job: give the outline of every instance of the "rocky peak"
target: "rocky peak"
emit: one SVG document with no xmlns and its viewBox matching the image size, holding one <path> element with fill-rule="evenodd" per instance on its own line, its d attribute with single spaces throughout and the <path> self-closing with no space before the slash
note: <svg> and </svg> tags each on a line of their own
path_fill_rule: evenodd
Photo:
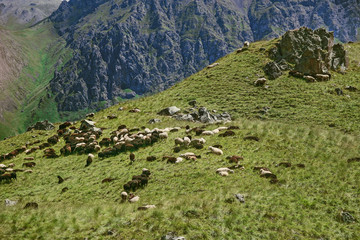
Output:
<svg viewBox="0 0 360 240">
<path fill-rule="evenodd" d="M 286 32 L 275 48 L 271 50 L 271 57 L 277 62 L 284 60 L 289 63 L 294 64 L 294 70 L 309 75 L 324 74 L 329 72 L 329 70 L 339 70 L 344 71 L 348 65 L 347 53 L 341 43 L 334 44 L 334 33 L 326 31 L 326 29 L 322 28 L 314 30 L 304 27 L 302 28 Z"/>
</svg>

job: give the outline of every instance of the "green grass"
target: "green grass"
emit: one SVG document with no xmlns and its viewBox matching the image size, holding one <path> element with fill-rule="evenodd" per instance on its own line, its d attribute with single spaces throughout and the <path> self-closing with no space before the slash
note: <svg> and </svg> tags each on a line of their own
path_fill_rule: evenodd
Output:
<svg viewBox="0 0 360 240">
<path fill-rule="evenodd" d="M 231 54 L 219 60 L 220 65 L 212 69 L 205 69 L 164 92 L 132 101 L 126 101 L 97 113 L 94 118 L 98 127 L 106 128 L 102 137 L 108 137 L 120 124 L 126 124 L 129 128 L 146 126 L 150 128 L 179 126 L 183 129 L 176 133 L 170 133 L 169 138 L 135 152 L 136 160 L 133 165 L 129 165 L 128 152 L 102 160 L 97 157 L 90 167 L 85 168 L 86 155 L 75 155 L 53 159 L 45 159 L 41 150 L 32 154 L 37 164 L 32 174 L 18 173 L 18 180 L 8 184 L 0 184 L 0 202 L 7 198 L 20 201 L 15 207 L 2 207 L 0 214 L 0 236 L 10 239 L 94 239 L 158 239 L 168 232 L 174 231 L 188 239 L 360 239 L 360 223 L 345 224 L 337 221 L 336 217 L 340 210 L 349 211 L 355 218 L 360 219 L 359 163 L 348 164 L 346 159 L 360 156 L 359 119 L 358 113 L 359 92 L 345 92 L 351 97 L 337 96 L 331 91 L 337 86 L 352 85 L 360 89 L 358 82 L 359 69 L 356 51 L 360 52 L 360 44 L 349 45 L 351 65 L 346 75 L 334 74 L 332 81 L 312 84 L 285 75 L 275 81 L 269 81 L 269 89 L 254 87 L 252 82 L 263 75 L 261 67 L 268 60 L 259 47 L 270 48 L 274 42 L 260 42 L 252 44 L 250 50 L 240 54 Z M 187 102 L 194 99 L 210 109 L 230 112 L 236 120 L 229 124 L 241 127 L 233 137 L 221 138 L 215 135 L 205 137 L 207 141 L 203 150 L 188 149 L 181 152 L 191 151 L 202 155 L 202 159 L 170 165 L 160 159 L 166 155 L 179 156 L 173 152 L 174 138 L 186 136 L 184 128 L 187 124 L 194 127 L 202 124 L 177 121 L 171 118 L 155 115 L 164 107 L 175 105 L 184 110 L 188 108 Z M 136 192 L 141 198 L 136 204 L 120 203 L 120 194 L 124 184 L 134 175 L 138 175 L 145 166 L 152 171 L 152 177 L 147 187 Z M 0 142 L 0 154 L 6 153 L 24 144 L 38 139 L 43 142 L 56 132 L 32 131 Z M 217 168 L 230 166 L 225 157 L 230 155 L 243 155 L 245 170 L 237 170 L 226 178 L 214 174 Z M 274 186 L 251 170 L 255 166 L 269 167 L 282 182 Z M 207 154 L 206 148 L 215 144 L 223 145 L 224 157 Z M 306 169 L 275 167 L 277 162 L 305 163 Z M 227 202 L 238 192 L 246 196 L 245 204 Z M 3 163 L 16 163 L 15 168 L 21 168 L 25 154 Z M 25 203 L 35 200 L 39 205 L 39 210 L 24 210 Z M 136 208 L 146 204 L 155 204 L 158 208 L 142 212 Z M 259 116 L 258 109 L 265 106 L 272 107 L 268 114 Z M 242 140 L 248 134 L 260 137 L 260 142 Z M 152 125 L 146 123 L 153 118 L 159 118 L 163 122 Z M 101 180 L 109 177 L 116 178 L 115 182 L 102 184 Z M 148 155 L 158 156 L 156 161 L 150 163 L 145 160 Z M 63 184 L 57 184 L 57 175 L 68 178 Z M 65 141 L 61 140 L 54 148 L 58 154 Z M 134 114 L 127 111 L 135 107 L 141 108 L 142 112 Z M 106 116 L 116 114 L 119 119 L 107 120 Z M 210 130 L 225 124 L 218 124 L 205 127 Z M 70 188 L 66 193 L 60 193 L 63 187 Z M 125 111 L 118 111 L 119 106 L 125 107 Z M 110 230 L 114 235 L 107 235 Z M 331 122 L 336 126 L 330 128 Z"/>
<path fill-rule="evenodd" d="M 11 32 L 12 39 L 21 46 L 22 57 L 26 63 L 18 79 L 13 82 L 11 88 L 7 90 L 10 94 L 11 98 L 16 100 L 17 110 L 10 112 L 6 112 L 5 119 L 0 126 L 0 138 L 24 132 L 30 125 L 39 120 L 47 119 L 54 122 L 59 122 L 61 118 L 57 110 L 56 103 L 53 96 L 48 97 L 49 82 L 53 77 L 55 65 L 61 58 L 62 62 L 58 67 L 65 63 L 71 55 L 69 49 L 65 48 L 65 41 L 57 36 L 50 23 L 44 22 L 33 27 L 19 30 L 15 30 Z"/>
</svg>

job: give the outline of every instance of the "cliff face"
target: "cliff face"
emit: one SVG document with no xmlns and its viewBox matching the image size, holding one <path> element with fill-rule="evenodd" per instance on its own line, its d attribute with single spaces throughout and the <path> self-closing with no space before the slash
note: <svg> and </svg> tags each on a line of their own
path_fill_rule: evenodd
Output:
<svg viewBox="0 0 360 240">
<path fill-rule="evenodd" d="M 73 0 L 62 3 L 58 10 L 50 17 L 61 35 L 66 39 L 68 44 L 74 51 L 73 56 L 62 69 L 56 72 L 51 83 L 51 89 L 55 93 L 59 111 L 76 111 L 87 108 L 104 108 L 120 98 L 131 98 L 138 94 L 164 90 L 178 81 L 188 76 L 228 53 L 241 46 L 243 41 L 247 40 L 251 41 L 275 37 L 290 29 L 298 28 L 303 25 L 313 28 L 324 26 L 335 31 L 335 37 L 343 41 L 356 40 L 360 28 L 359 0 L 337 1 L 286 0 L 281 1 L 259 0 L 185 0 L 181 1 L 171 0 L 98 0 L 92 1 Z"/>
</svg>

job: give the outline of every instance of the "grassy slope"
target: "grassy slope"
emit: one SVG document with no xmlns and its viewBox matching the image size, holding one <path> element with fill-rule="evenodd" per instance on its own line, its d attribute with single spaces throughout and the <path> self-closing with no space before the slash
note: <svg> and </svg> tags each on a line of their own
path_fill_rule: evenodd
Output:
<svg viewBox="0 0 360 240">
<path fill-rule="evenodd" d="M 19 30 L 12 30 L 12 36 L 14 41 L 21 45 L 23 54 L 28 64 L 25 66 L 19 78 L 13 82 L 11 91 L 14 99 L 16 99 L 18 106 L 18 111 L 12 112 L 8 112 L 5 117 L 5 121 L 0 124 L 0 138 L 11 135 L 24 132 L 29 125 L 39 120 L 47 119 L 51 121 L 59 121 L 60 117 L 57 111 L 56 104 L 52 96 L 48 97 L 46 89 L 53 75 L 55 65 L 60 58 L 64 64 L 69 55 L 68 49 L 64 48 L 65 41 L 59 38 L 53 29 L 51 24 L 45 21 L 33 27 Z M 22 92 L 19 97 L 19 92 Z"/>
<path fill-rule="evenodd" d="M 176 165 L 169 165 L 159 159 L 165 155 L 172 155 L 173 138 L 185 136 L 184 129 L 177 133 L 171 133 L 169 139 L 135 152 L 137 161 L 130 166 L 127 153 L 103 160 L 96 158 L 90 167 L 84 168 L 86 156 L 72 156 L 55 159 L 43 159 L 41 151 L 33 154 L 37 163 L 33 174 L 27 175 L 20 173 L 18 181 L 0 185 L 0 201 L 6 198 L 21 200 L 17 206 L 8 208 L 3 207 L 0 213 L 0 236 L 16 239 L 57 239 L 61 238 L 78 239 L 86 237 L 98 239 L 158 239 L 167 232 L 173 231 L 192 239 L 360 239 L 360 223 L 346 224 L 336 221 L 335 217 L 341 209 L 349 211 L 359 220 L 359 163 L 347 164 L 346 159 L 360 155 L 359 147 L 358 127 L 354 123 L 359 119 L 355 112 L 359 93 L 350 93 L 351 99 L 329 93 L 335 86 L 353 85 L 359 87 L 356 81 L 359 75 L 358 63 L 354 62 L 347 75 L 336 75 L 331 82 L 308 84 L 298 79 L 283 77 L 269 83 L 270 89 L 255 88 L 250 84 L 263 72 L 258 66 L 268 60 L 258 50 L 260 46 L 268 47 L 270 43 L 259 42 L 252 45 L 251 50 L 241 54 L 230 54 L 219 61 L 221 65 L 211 70 L 206 69 L 160 94 L 122 103 L 125 108 L 139 107 L 143 112 L 136 114 L 117 111 L 118 105 L 95 114 L 96 126 L 107 127 L 103 136 L 107 137 L 120 123 L 133 127 L 160 127 L 185 126 L 188 122 L 179 122 L 170 118 L 157 116 L 156 112 L 169 105 L 176 105 L 184 109 L 187 105 L 187 101 L 196 98 L 200 104 L 213 109 L 227 110 L 237 118 L 232 124 L 240 126 L 240 130 L 236 130 L 236 136 L 227 138 L 207 137 L 206 147 L 215 144 L 223 144 L 225 156 L 220 157 L 206 154 L 206 150 L 187 150 L 203 155 L 202 159 L 195 162 L 186 161 Z M 140 173 L 143 167 L 149 168 L 153 174 L 148 186 L 136 192 L 141 198 L 137 204 L 119 203 L 121 188 L 132 176 Z M 54 132 L 49 133 L 34 131 L 0 142 L 0 154 L 8 152 L 25 143 L 37 139 L 44 140 Z M 224 157 L 233 154 L 243 155 L 245 168 L 225 178 L 216 175 L 215 170 L 219 167 L 229 166 Z M 251 170 L 257 165 L 268 166 L 284 183 L 274 186 Z M 275 164 L 282 161 L 306 164 L 306 169 L 275 168 Z M 254 120 L 258 115 L 256 106 L 269 106 L 273 109 L 263 117 L 269 121 Z M 235 193 L 246 194 L 246 204 L 226 203 L 225 199 L 232 198 Z M 31 200 L 39 203 L 39 210 L 22 210 L 23 206 Z M 157 209 L 144 212 L 136 211 L 137 207 L 145 204 L 156 204 Z M 242 139 L 246 135 L 255 135 L 261 138 L 260 142 L 249 142 Z M 154 116 L 164 121 L 151 126 L 146 122 Z M 4 164 L 13 162 L 20 168 L 24 154 Z M 156 155 L 159 160 L 149 163 L 144 160 L 149 155 Z M 57 175 L 70 178 L 61 185 L 57 184 Z M 118 178 L 112 183 L 101 184 L 101 180 L 108 177 Z M 103 118 L 113 112 L 120 117 L 111 121 Z M 54 148 L 58 151 L 65 144 L 62 140 Z M 328 123 L 335 123 L 337 129 L 327 128 Z M 63 187 L 68 187 L 70 191 L 60 194 Z M 360 44 L 350 46 L 358 51 Z M 113 236 L 106 235 L 110 230 L 114 232 Z M 217 126 L 208 126 L 209 130 Z"/>
</svg>

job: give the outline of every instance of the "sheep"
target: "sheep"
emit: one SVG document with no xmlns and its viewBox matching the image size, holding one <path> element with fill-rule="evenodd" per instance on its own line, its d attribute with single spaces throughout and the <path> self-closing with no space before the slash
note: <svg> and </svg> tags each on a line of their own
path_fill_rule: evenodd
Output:
<svg viewBox="0 0 360 240">
<path fill-rule="evenodd" d="M 234 173 L 234 171 L 226 167 L 222 168 L 218 168 L 216 171 L 216 173 L 224 172 L 233 173 Z"/>
<path fill-rule="evenodd" d="M 1 175 L 0 176 L 0 183 L 2 180 L 6 180 L 8 182 L 12 180 L 12 179 L 17 180 L 17 176 L 15 172 L 8 172 L 6 173 L 5 173 Z"/>
<path fill-rule="evenodd" d="M 93 154 L 88 154 L 88 158 L 87 158 L 85 167 L 91 166 L 90 165 L 93 161 L 95 157 Z"/>
<path fill-rule="evenodd" d="M 204 131 L 200 134 L 208 136 L 214 135 L 214 132 L 212 131 Z"/>
<path fill-rule="evenodd" d="M 155 205 L 144 205 L 146 206 L 142 206 L 138 207 L 138 210 L 145 210 L 157 208 L 156 207 Z"/>
<path fill-rule="evenodd" d="M 221 171 L 217 173 L 220 175 L 223 176 L 227 176 L 230 174 L 226 171 Z"/>
<path fill-rule="evenodd" d="M 135 154 L 134 153 L 130 153 L 129 157 L 131 162 L 131 165 L 135 160 Z"/>
<path fill-rule="evenodd" d="M 0 168 L 4 168 L 3 169 L 7 168 L 7 166 L 3 164 L 0 164 Z"/>
<path fill-rule="evenodd" d="M 330 75 L 326 74 L 316 74 L 315 77 L 317 81 L 329 81 L 330 79 Z"/>
<path fill-rule="evenodd" d="M 156 159 L 156 157 L 154 156 L 148 156 L 146 160 L 152 162 L 150 161 L 155 161 Z"/>
<path fill-rule="evenodd" d="M 215 67 L 219 65 L 219 63 L 214 63 L 212 64 L 207 66 L 208 69 Z"/>
<path fill-rule="evenodd" d="M 244 44 L 243 48 L 248 48 L 250 46 L 250 42 L 249 41 L 245 41 Z"/>
<path fill-rule="evenodd" d="M 139 201 L 140 197 L 138 196 L 136 196 L 132 194 L 130 194 L 128 202 L 129 200 L 130 203 L 134 203 Z"/>
<path fill-rule="evenodd" d="M 107 183 L 111 182 L 115 180 L 114 178 L 106 178 L 102 180 L 102 183 Z"/>
<path fill-rule="evenodd" d="M 185 158 L 189 156 L 195 156 L 195 154 L 191 152 L 187 152 L 185 153 L 180 155 L 180 157 L 185 157 Z"/>
<path fill-rule="evenodd" d="M 26 204 L 24 208 L 25 209 L 31 208 L 34 209 L 38 209 L 38 203 L 34 202 L 30 202 Z"/>
<path fill-rule="evenodd" d="M 176 161 L 175 163 L 179 163 L 183 161 L 183 158 L 179 157 L 178 158 L 177 156 Z"/>
<path fill-rule="evenodd" d="M 260 138 L 255 136 L 247 136 L 242 139 L 246 140 L 259 141 L 260 141 Z"/>
<path fill-rule="evenodd" d="M 183 142 L 184 140 L 184 145 L 188 146 L 191 142 L 191 139 L 188 137 L 184 137 Z"/>
<path fill-rule="evenodd" d="M 316 79 L 313 77 L 309 75 L 305 75 L 307 76 L 304 76 L 304 78 L 306 81 L 307 82 L 316 82 Z"/>
<path fill-rule="evenodd" d="M 33 173 L 33 171 L 29 169 L 27 170 L 25 170 L 24 173 Z"/>
<path fill-rule="evenodd" d="M 149 170 L 145 168 L 142 169 L 142 174 L 143 174 L 149 177 L 151 174 L 150 170 Z"/>
<path fill-rule="evenodd" d="M 221 149 L 212 147 L 213 146 L 209 146 L 209 148 L 208 149 L 213 153 L 217 155 L 223 155 L 223 151 Z"/>
<path fill-rule="evenodd" d="M 121 195 L 122 202 L 125 202 L 127 200 L 128 196 L 127 192 L 121 192 L 120 196 Z"/>
<path fill-rule="evenodd" d="M 229 128 L 227 127 L 218 127 L 217 129 L 220 131 L 227 130 Z"/>
<path fill-rule="evenodd" d="M 24 162 L 22 166 L 29 167 L 31 168 L 35 166 L 37 164 L 34 162 L 26 162 L 25 164 Z"/>
<path fill-rule="evenodd" d="M 258 79 L 254 82 L 255 87 L 256 86 L 264 86 L 267 80 L 266 78 L 260 78 Z"/>
<path fill-rule="evenodd" d="M 174 142 L 175 140 L 175 145 L 183 145 L 184 141 L 183 139 L 179 138 L 175 138 Z"/>
<path fill-rule="evenodd" d="M 215 129 L 212 131 L 214 134 L 218 134 L 220 131 L 221 130 Z"/>
<path fill-rule="evenodd" d="M 167 132 L 163 132 L 159 134 L 159 137 L 162 139 L 164 139 L 168 138 L 168 133 Z"/>
<path fill-rule="evenodd" d="M 24 160 L 34 160 L 34 157 L 25 157 Z M 1 168 L 1 167 L 0 166 L 0 168 Z"/>
<path fill-rule="evenodd" d="M 95 145 L 94 150 L 97 152 L 101 150 L 101 149 L 100 145 Z"/>
<path fill-rule="evenodd" d="M 10 163 L 8 166 L 8 168 L 12 168 L 16 166 L 15 165 L 14 163 Z"/>
<path fill-rule="evenodd" d="M 229 161 L 229 163 L 234 163 L 238 164 L 239 161 L 245 159 L 241 156 L 239 156 L 233 155 L 235 156 L 230 156 L 225 159 L 228 159 Z"/>
<path fill-rule="evenodd" d="M 260 176 L 262 177 L 275 179 L 277 178 L 275 174 L 274 174 L 270 171 L 268 170 L 260 169 Z"/>
</svg>

